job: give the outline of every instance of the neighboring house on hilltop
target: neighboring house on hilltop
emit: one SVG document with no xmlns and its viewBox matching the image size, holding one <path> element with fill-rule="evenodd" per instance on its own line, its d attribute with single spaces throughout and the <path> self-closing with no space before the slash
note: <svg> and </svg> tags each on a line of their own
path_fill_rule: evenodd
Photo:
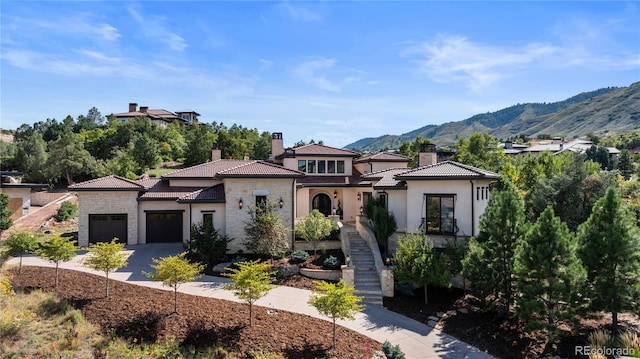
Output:
<svg viewBox="0 0 640 359">
<path fill-rule="evenodd" d="M 24 183 L 22 181 L 23 172 L 1 171 L 0 192 L 6 194 L 9 198 L 9 203 L 8 208 L 12 213 L 11 218 L 15 220 L 29 213 L 29 209 L 31 206 L 31 193 L 35 190 L 48 188 L 48 184 Z"/>
<path fill-rule="evenodd" d="M 579 153 L 584 153 L 595 144 L 590 140 L 578 139 L 568 142 L 563 141 L 561 137 L 556 137 L 549 142 L 541 142 L 528 147 L 523 145 L 519 145 L 508 142 L 505 142 L 503 146 L 505 154 L 513 155 L 522 154 L 538 154 L 545 151 L 549 151 L 554 154 L 558 154 L 567 151 Z M 621 151 L 614 147 L 606 147 L 611 158 L 615 158 Z"/>
<path fill-rule="evenodd" d="M 275 202 L 283 223 L 291 229 L 290 241 L 293 246 L 296 218 L 304 217 L 315 209 L 336 220 L 353 223 L 358 219 L 364 203 L 373 196 L 385 197 L 388 208 L 396 217 L 399 231 L 425 231 L 438 243 L 440 239 L 456 236 L 470 236 L 478 233 L 479 220 L 488 202 L 490 182 L 499 179 L 499 175 L 491 172 L 449 161 L 438 163 L 434 146 L 426 146 L 420 154 L 420 166 L 412 169 L 407 167 L 410 158 L 386 153 L 361 156 L 353 151 L 315 144 L 311 144 L 291 149 L 284 149 L 282 133 L 272 133 L 272 153 L 269 161 L 220 159 L 221 151 L 217 148 L 212 151 L 212 161 L 166 174 L 158 179 L 128 180 L 114 175 L 72 185 L 70 189 L 78 192 L 80 211 L 79 244 L 83 246 L 117 237 L 130 245 L 154 242 L 179 242 L 188 240 L 190 224 L 201 222 L 211 222 L 220 233 L 233 239 L 228 245 L 229 253 L 244 249 L 245 234 L 244 229 L 249 218 L 248 208 L 266 200 Z"/>
<path fill-rule="evenodd" d="M 165 128 L 170 123 L 177 123 L 182 125 L 187 124 L 192 124 L 198 120 L 197 117 L 200 116 L 197 112 L 190 110 L 179 111 L 175 113 L 164 109 L 150 109 L 146 106 L 142 106 L 138 109 L 137 103 L 129 103 L 129 112 L 119 113 L 114 115 L 121 123 L 125 123 L 127 121 L 137 117 L 146 117 L 151 123 Z"/>
</svg>

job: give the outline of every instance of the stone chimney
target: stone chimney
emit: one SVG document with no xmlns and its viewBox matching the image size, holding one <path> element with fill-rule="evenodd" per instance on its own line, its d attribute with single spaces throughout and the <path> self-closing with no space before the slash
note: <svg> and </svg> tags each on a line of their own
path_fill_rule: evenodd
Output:
<svg viewBox="0 0 640 359">
<path fill-rule="evenodd" d="M 213 145 L 212 154 L 212 161 L 220 160 L 222 158 L 221 153 L 221 151 L 218 144 L 217 143 Z"/>
<path fill-rule="evenodd" d="M 437 163 L 437 155 L 436 148 L 435 144 L 421 144 L 420 149 L 418 163 L 418 167 L 433 165 Z"/>
<path fill-rule="evenodd" d="M 273 132 L 272 135 L 271 153 L 269 157 L 269 159 L 273 162 L 283 162 L 275 158 L 285 153 L 284 152 L 283 135 L 281 132 Z"/>
<path fill-rule="evenodd" d="M 136 112 L 137 110 L 137 103 L 129 103 L 129 112 Z"/>
<path fill-rule="evenodd" d="M 148 110 L 148 107 L 146 106 L 141 106 L 140 108 L 140 112 L 146 114 Z"/>
</svg>

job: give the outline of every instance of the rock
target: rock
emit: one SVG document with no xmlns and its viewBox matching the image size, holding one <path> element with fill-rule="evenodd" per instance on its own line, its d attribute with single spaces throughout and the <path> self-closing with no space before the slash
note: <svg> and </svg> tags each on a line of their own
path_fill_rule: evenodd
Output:
<svg viewBox="0 0 640 359">
<path fill-rule="evenodd" d="M 447 316 L 455 316 L 457 315 L 457 311 L 455 310 L 450 310 L 446 312 Z"/>
<path fill-rule="evenodd" d="M 282 265 L 277 268 L 282 271 L 284 276 L 287 277 L 291 276 L 300 272 L 300 270 L 299 266 L 295 265 Z"/>
<path fill-rule="evenodd" d="M 231 262 L 223 262 L 225 263 L 220 263 L 216 265 L 212 268 L 212 272 L 222 273 L 226 271 L 227 268 L 231 266 Z"/>
<path fill-rule="evenodd" d="M 459 308 L 458 311 L 459 312 L 462 314 L 468 314 L 468 309 L 466 308 Z"/>
<path fill-rule="evenodd" d="M 435 327 L 438 323 L 438 322 L 433 320 L 429 320 L 427 324 L 427 325 L 431 327 Z"/>
<path fill-rule="evenodd" d="M 374 352 L 371 358 L 372 359 L 386 359 L 386 357 L 383 351 L 377 351 L 375 352 Z"/>
<path fill-rule="evenodd" d="M 428 317 L 429 321 L 436 321 L 436 323 L 439 319 L 438 317 L 434 316 L 430 316 Z"/>
</svg>

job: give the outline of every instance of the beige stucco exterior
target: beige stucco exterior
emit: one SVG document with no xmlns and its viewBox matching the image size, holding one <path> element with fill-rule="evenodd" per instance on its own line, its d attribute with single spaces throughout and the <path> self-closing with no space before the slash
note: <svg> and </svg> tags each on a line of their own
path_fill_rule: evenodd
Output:
<svg viewBox="0 0 640 359">
<path fill-rule="evenodd" d="M 86 247 L 89 243 L 89 214 L 127 214 L 127 244 L 132 245 L 139 244 L 138 225 L 138 207 L 137 203 L 138 191 L 84 191 L 78 193 L 79 209 L 79 246 Z"/>
<path fill-rule="evenodd" d="M 340 161 L 345 161 L 345 173 L 327 173 L 323 174 L 315 173 L 311 173 L 311 175 L 318 176 L 351 176 L 353 173 L 353 159 L 350 157 L 336 157 L 328 156 L 324 157 L 312 156 L 305 156 L 301 155 L 294 158 L 285 158 L 282 165 L 286 168 L 294 170 L 298 170 L 298 160 L 309 160 Z"/>
<path fill-rule="evenodd" d="M 0 192 L 8 196 L 9 198 L 9 208 L 12 212 L 11 218 L 15 220 L 27 214 L 30 206 L 31 200 L 30 202 L 31 188 L 14 188 L 0 187 Z"/>
<path fill-rule="evenodd" d="M 190 235 L 189 232 L 190 227 L 189 218 L 189 209 L 188 204 L 179 203 L 174 200 L 169 200 L 165 201 L 140 201 L 138 205 L 138 215 L 140 219 L 139 224 L 139 231 L 138 244 L 147 244 L 147 239 L 146 216 L 147 211 L 180 211 L 183 213 L 182 218 L 182 241 L 184 242 L 188 241 Z"/>
</svg>

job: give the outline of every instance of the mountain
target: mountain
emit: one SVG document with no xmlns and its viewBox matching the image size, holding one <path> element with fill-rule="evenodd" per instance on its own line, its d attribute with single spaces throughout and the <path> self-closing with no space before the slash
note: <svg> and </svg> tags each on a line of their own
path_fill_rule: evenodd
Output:
<svg viewBox="0 0 640 359">
<path fill-rule="evenodd" d="M 589 133 L 600 134 L 625 132 L 640 128 L 640 81 L 627 87 L 618 88 L 610 87 L 579 94 L 563 101 L 551 103 L 535 103 L 517 104 L 495 112 L 475 115 L 465 120 L 437 125 L 428 125 L 401 135 L 386 135 L 375 138 L 365 138 L 344 147 L 348 149 L 368 151 L 378 151 L 386 149 L 398 148 L 405 141 L 412 141 L 417 137 L 429 138 L 432 142 L 440 146 L 446 146 L 456 143 L 460 136 L 468 137 L 475 132 L 485 132 L 502 139 L 522 135 L 533 137 L 543 134 L 572 138 L 583 136 Z"/>
</svg>

